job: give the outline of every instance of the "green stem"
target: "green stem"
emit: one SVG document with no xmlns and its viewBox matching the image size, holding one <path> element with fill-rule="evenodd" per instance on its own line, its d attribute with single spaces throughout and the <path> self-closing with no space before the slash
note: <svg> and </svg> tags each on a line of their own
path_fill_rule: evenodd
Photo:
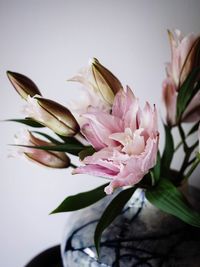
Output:
<svg viewBox="0 0 200 267">
<path fill-rule="evenodd" d="M 188 147 L 186 152 L 185 153 L 185 157 L 180 170 L 180 174 L 183 175 L 188 166 L 191 164 L 194 159 L 190 161 L 189 160 L 191 155 L 198 144 L 198 141 L 196 142 L 190 147 Z M 198 159 L 200 156 L 197 156 Z M 193 161 L 196 162 L 196 161 L 197 160 Z"/>
<path fill-rule="evenodd" d="M 198 129 L 196 123 L 191 129 L 185 136 L 185 140 Z M 176 146 L 174 150 L 175 153 L 179 148 L 180 148 L 183 143 L 182 139 Z"/>
<path fill-rule="evenodd" d="M 188 162 L 188 166 L 190 166 L 196 159 L 196 157 L 195 157 Z"/>
<path fill-rule="evenodd" d="M 189 148 L 193 150 L 199 145 L 199 140 L 198 140 Z"/>
<path fill-rule="evenodd" d="M 196 158 L 191 167 L 185 176 L 185 179 L 188 179 L 196 168 L 200 162 L 200 154 L 198 154 Z"/>
<path fill-rule="evenodd" d="M 182 141 L 180 141 L 177 145 L 174 150 L 174 152 L 176 152 L 182 144 Z"/>
<path fill-rule="evenodd" d="M 184 131 L 180 123 L 178 126 L 178 127 L 181 138 L 181 142 L 183 145 L 183 149 L 185 153 L 185 155 L 182 165 L 180 169 L 180 174 L 179 178 L 181 182 L 182 178 L 184 175 L 185 170 L 187 169 L 190 164 L 191 166 L 192 161 L 190 161 L 190 159 L 191 155 L 198 144 L 198 141 L 193 144 L 193 145 L 189 147 L 186 142 L 186 137 L 188 136 L 186 136 Z"/>
<path fill-rule="evenodd" d="M 183 144 L 183 148 L 185 153 L 187 153 L 188 149 L 188 146 L 186 142 L 186 138 L 185 133 L 180 123 L 178 126 L 178 127 L 181 138 L 181 140 Z"/>
</svg>

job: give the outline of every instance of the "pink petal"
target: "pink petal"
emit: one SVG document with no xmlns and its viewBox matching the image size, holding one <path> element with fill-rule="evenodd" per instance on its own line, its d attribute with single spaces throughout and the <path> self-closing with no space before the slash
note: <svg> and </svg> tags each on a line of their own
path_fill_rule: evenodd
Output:
<svg viewBox="0 0 200 267">
<path fill-rule="evenodd" d="M 116 179 L 112 181 L 108 186 L 104 188 L 105 193 L 108 195 L 112 194 L 116 188 L 123 187 L 124 185 L 124 181 L 120 179 Z"/>
<path fill-rule="evenodd" d="M 104 147 L 105 147 L 105 145 L 102 140 L 99 136 L 98 134 L 97 136 L 95 129 L 94 129 L 92 124 L 90 123 L 88 123 L 84 125 L 83 126 L 81 130 L 81 131 L 88 141 L 95 149 L 95 150 L 99 150 Z"/>
<path fill-rule="evenodd" d="M 99 124 L 103 127 L 107 129 L 111 132 L 119 132 L 123 130 L 123 123 L 121 119 L 117 117 L 102 111 L 98 110 L 84 114 L 84 117 L 88 118 L 88 119 L 97 124 Z"/>
<path fill-rule="evenodd" d="M 162 97 L 165 107 L 166 111 L 166 119 L 168 124 L 170 125 L 174 125 L 176 122 L 176 107 L 177 95 L 176 88 L 171 79 L 169 78 L 168 78 L 163 82 L 163 86 Z"/>
<path fill-rule="evenodd" d="M 143 136 L 137 135 L 133 138 L 133 139 L 132 143 L 126 145 L 122 150 L 124 152 L 128 154 L 129 155 L 137 155 L 141 154 L 144 150 L 145 145 L 144 138 Z"/>
<path fill-rule="evenodd" d="M 156 163 L 157 157 L 158 145 L 159 139 L 159 135 L 158 135 L 154 138 L 149 138 L 147 142 L 145 150 L 140 160 L 141 160 L 141 170 L 143 173 L 147 173 L 149 169 L 151 169 Z"/>
<path fill-rule="evenodd" d="M 143 177 L 144 176 L 143 173 L 140 172 L 140 170 L 131 168 L 133 169 L 131 173 L 127 173 L 126 177 L 119 178 L 121 176 L 113 178 L 113 180 L 111 182 L 104 190 L 106 193 L 107 194 L 112 194 L 115 189 L 120 187 L 127 186 L 132 186 L 138 183 Z M 125 172 L 124 173 L 125 175 Z"/>
<path fill-rule="evenodd" d="M 95 132 L 95 135 L 103 144 L 115 146 L 116 144 L 116 142 L 115 142 L 109 138 L 110 134 L 111 134 L 114 132 L 119 132 L 123 131 L 123 121 L 122 121 L 118 118 L 104 112 L 99 111 L 97 112 L 96 112 L 84 114 L 84 117 L 88 119 L 90 127 L 94 130 L 92 131 Z M 85 134 L 86 138 L 88 138 L 87 135 L 88 134 Z"/>
<path fill-rule="evenodd" d="M 113 160 L 116 155 L 114 150 L 111 148 L 105 148 L 101 150 L 97 152 L 96 152 L 91 156 L 89 156 L 84 159 L 84 163 L 87 164 L 96 164 L 100 166 L 104 167 L 115 172 L 116 173 L 118 173 L 120 169 L 120 165 L 117 161 Z"/>
<path fill-rule="evenodd" d="M 68 81 L 72 81 L 81 83 L 83 85 L 88 89 L 92 91 L 94 91 L 94 87 L 91 80 L 92 80 L 92 76 L 91 71 L 89 67 L 85 67 L 87 68 L 82 68 L 76 75 L 69 79 L 68 80 Z"/>
<path fill-rule="evenodd" d="M 148 102 L 146 102 L 146 104 L 143 110 L 141 110 L 138 112 L 138 116 L 139 128 L 143 128 L 144 130 L 150 137 L 151 133 L 156 133 L 158 128 L 157 123 L 157 111 L 155 105 L 154 106 L 153 110 Z"/>
<path fill-rule="evenodd" d="M 132 105 L 136 103 L 137 101 L 132 91 L 128 86 L 125 92 L 122 90 L 117 93 L 115 97 L 112 109 L 112 114 L 117 117 L 123 119 L 126 113 Z"/>
<path fill-rule="evenodd" d="M 102 166 L 95 164 L 90 164 L 92 165 L 88 165 L 81 167 L 76 168 L 72 173 L 75 174 L 88 174 L 92 175 L 97 176 L 108 178 L 112 177 L 116 175 L 116 172 L 113 171 Z"/>
<path fill-rule="evenodd" d="M 159 140 L 158 135 L 155 139 L 149 138 L 145 150 L 141 155 L 137 156 L 133 156 L 129 158 L 124 166 L 119 173 L 116 178 L 124 178 L 124 185 L 133 185 L 139 182 L 143 177 L 155 164 L 157 159 L 158 141 Z"/>
</svg>

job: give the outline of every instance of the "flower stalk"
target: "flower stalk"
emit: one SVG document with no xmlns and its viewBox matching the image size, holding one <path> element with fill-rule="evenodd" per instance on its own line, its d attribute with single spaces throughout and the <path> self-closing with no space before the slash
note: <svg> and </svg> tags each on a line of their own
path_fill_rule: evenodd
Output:
<svg viewBox="0 0 200 267">
<path fill-rule="evenodd" d="M 192 166 L 191 167 L 188 171 L 185 176 L 185 179 L 188 179 L 192 174 L 199 164 L 200 162 L 200 155 L 199 152 L 193 162 Z"/>
</svg>

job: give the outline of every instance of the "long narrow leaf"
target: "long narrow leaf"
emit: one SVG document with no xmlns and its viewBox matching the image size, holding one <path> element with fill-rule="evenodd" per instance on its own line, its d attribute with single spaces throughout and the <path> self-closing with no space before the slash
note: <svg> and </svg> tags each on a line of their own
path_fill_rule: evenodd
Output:
<svg viewBox="0 0 200 267">
<path fill-rule="evenodd" d="M 51 142 L 55 144 L 62 144 L 62 143 L 58 141 L 58 140 L 45 133 L 37 131 L 32 131 L 30 132 L 35 133 L 44 137 L 50 141 Z"/>
<path fill-rule="evenodd" d="M 23 119 L 12 119 L 4 120 L 10 122 L 15 122 L 25 124 L 25 125 L 37 128 L 40 128 L 45 127 L 43 125 L 38 122 L 37 122 L 30 118 L 27 118 Z"/>
<path fill-rule="evenodd" d="M 179 120 L 181 116 L 185 110 L 187 106 L 191 100 L 198 91 L 199 90 L 199 86 L 194 86 L 199 78 L 200 68 L 198 67 L 192 71 L 186 80 L 181 87 L 177 98 L 177 119 Z"/>
<path fill-rule="evenodd" d="M 91 146 L 90 147 L 84 148 L 79 154 L 79 158 L 82 160 L 86 157 L 94 154 L 95 153 L 95 149 Z"/>
<path fill-rule="evenodd" d="M 66 143 L 68 143 L 78 145 L 84 147 L 82 148 L 86 147 L 79 141 L 74 137 L 70 137 L 62 136 L 58 134 L 56 135 L 60 137 L 59 138 L 65 142 Z"/>
<path fill-rule="evenodd" d="M 70 196 L 65 199 L 56 209 L 51 212 L 51 214 L 63 212 L 67 212 L 71 211 L 78 210 L 82 209 L 95 203 L 101 199 L 106 196 L 104 189 L 108 184 L 104 184 L 104 185 L 90 191 L 85 192 Z"/>
<path fill-rule="evenodd" d="M 52 151 L 66 152 L 71 154 L 74 155 L 78 156 L 79 152 L 84 148 L 81 146 L 77 146 L 73 144 L 57 144 L 59 145 L 45 146 L 36 146 L 20 145 L 13 145 L 11 146 L 27 147 L 41 150 Z"/>
<path fill-rule="evenodd" d="M 166 125 L 164 125 L 165 133 L 165 146 L 163 154 L 161 161 L 162 166 L 161 170 L 163 170 L 165 172 L 170 169 L 169 168 L 173 157 L 174 149 L 174 145 L 173 138 L 171 132 L 171 128 Z"/>
<path fill-rule="evenodd" d="M 85 145 L 80 142 L 76 137 L 76 136 L 71 137 L 63 136 L 62 136 L 58 134 L 57 135 L 64 143 L 74 145 L 81 147 L 82 147 L 83 150 L 85 147 Z"/>
<path fill-rule="evenodd" d="M 153 169 L 152 168 L 153 179 L 155 184 L 159 181 L 160 177 L 161 169 L 161 160 L 160 153 L 158 150 L 157 157 L 157 162 Z"/>
<path fill-rule="evenodd" d="M 120 213 L 127 202 L 131 197 L 136 189 L 135 187 L 131 187 L 131 188 L 121 191 L 109 204 L 105 210 L 99 221 L 95 230 L 94 239 L 94 241 L 97 253 L 99 256 L 99 246 L 101 238 L 101 236 L 103 232 L 119 214 Z"/>
<path fill-rule="evenodd" d="M 199 126 L 199 120 L 191 129 L 188 133 L 187 136 L 189 136 L 198 130 Z"/>
<path fill-rule="evenodd" d="M 150 202 L 155 206 L 161 210 L 177 217 L 183 221 L 191 225 L 198 227 L 200 227 L 200 214 L 193 210 L 192 208 L 182 194 L 169 180 L 162 178 L 161 177 L 160 181 L 157 186 L 146 191 L 146 197 L 148 200 Z"/>
</svg>

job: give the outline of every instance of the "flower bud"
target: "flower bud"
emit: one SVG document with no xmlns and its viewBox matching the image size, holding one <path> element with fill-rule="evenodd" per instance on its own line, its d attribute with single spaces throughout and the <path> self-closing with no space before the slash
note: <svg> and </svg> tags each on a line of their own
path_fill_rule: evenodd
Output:
<svg viewBox="0 0 200 267">
<path fill-rule="evenodd" d="M 180 77 L 180 84 L 181 86 L 186 79 L 190 73 L 193 69 L 198 68 L 200 67 L 200 60 L 199 56 L 200 44 L 200 37 L 198 37 L 193 43 L 188 53 L 182 68 L 181 70 Z"/>
<path fill-rule="evenodd" d="M 168 77 L 163 81 L 162 88 L 163 86 L 162 94 L 162 98 L 166 111 L 166 121 L 168 125 L 172 125 L 171 126 L 176 124 L 176 111 L 177 93 L 176 88 L 172 80 Z"/>
<path fill-rule="evenodd" d="M 78 133 L 80 129 L 78 124 L 76 120 L 72 114 L 67 108 L 56 102 L 49 99 L 47 99 L 40 97 L 33 97 L 35 98 L 28 97 L 27 99 L 28 105 L 27 110 L 28 116 L 34 119 L 52 130 L 56 133 L 63 136 L 69 136 L 67 137 L 73 136 L 77 133 Z"/>
<path fill-rule="evenodd" d="M 174 33 L 168 30 L 168 34 L 171 48 L 171 62 L 167 63 L 167 67 L 166 72 L 167 72 L 167 76 L 170 76 L 174 82 L 176 87 L 177 87 L 177 91 L 178 91 L 180 87 L 186 79 L 191 71 L 195 68 L 200 66 L 199 57 L 198 55 L 199 51 L 200 41 L 200 37 L 191 33 L 190 34 L 186 36 L 182 36 L 181 32 L 177 30 L 176 29 Z"/>
<path fill-rule="evenodd" d="M 18 148 L 18 154 L 24 156 L 28 159 L 48 167 L 55 168 L 65 168 L 69 167 L 70 163 L 70 160 L 68 156 L 63 152 L 48 151 L 44 150 L 37 149 L 26 147 L 22 147 L 22 146 Z M 24 131 L 20 136 L 16 136 L 16 143 L 20 145 L 31 146 L 53 146 L 54 144 L 50 142 L 45 141 L 35 137 L 32 133 L 28 131 Z"/>
<path fill-rule="evenodd" d="M 91 62 L 91 66 L 94 80 L 98 89 L 102 96 L 104 100 L 108 103 L 112 105 L 114 98 L 117 92 L 123 88 L 119 80 L 107 69 L 102 65 L 99 62 L 96 58 L 92 58 L 94 59 Z"/>
<path fill-rule="evenodd" d="M 19 95 L 24 99 L 27 100 L 27 97 L 30 95 L 32 97 L 35 95 L 41 95 L 40 91 L 39 90 L 33 81 L 24 75 L 22 75 L 22 74 L 9 71 L 7 71 L 7 75 L 10 81 L 16 90 Z"/>
</svg>

